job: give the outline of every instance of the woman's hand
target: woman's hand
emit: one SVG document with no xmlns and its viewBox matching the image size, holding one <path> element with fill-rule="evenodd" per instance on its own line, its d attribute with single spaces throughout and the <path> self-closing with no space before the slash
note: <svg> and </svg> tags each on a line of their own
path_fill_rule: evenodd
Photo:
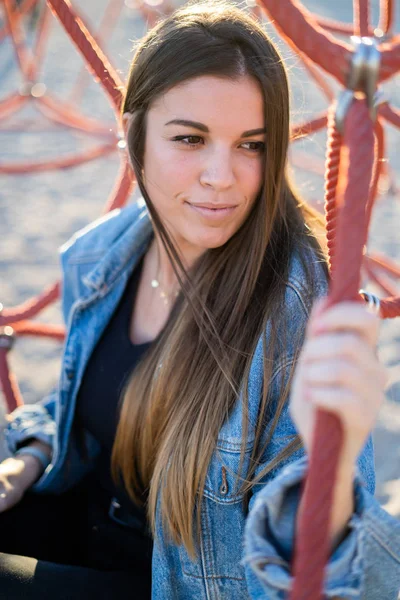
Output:
<svg viewBox="0 0 400 600">
<path fill-rule="evenodd" d="M 26 491 L 36 480 L 40 474 L 41 470 L 39 463 L 33 456 L 25 455 L 19 457 L 13 457 L 5 459 L 0 465 L 0 513 L 5 511 L 16 505 L 22 498 Z"/>
<path fill-rule="evenodd" d="M 376 422 L 379 410 L 384 399 L 384 389 L 388 379 L 387 371 L 380 363 L 376 354 L 376 348 L 380 319 L 367 311 L 366 305 L 356 302 L 343 302 L 325 310 L 327 303 L 325 299 L 316 303 L 311 315 L 307 328 L 306 337 L 295 373 L 292 387 L 291 414 L 306 449 L 310 452 L 316 409 L 320 407 L 334 413 L 341 419 L 344 429 L 344 442 L 341 460 L 353 466 L 368 437 Z"/>
</svg>

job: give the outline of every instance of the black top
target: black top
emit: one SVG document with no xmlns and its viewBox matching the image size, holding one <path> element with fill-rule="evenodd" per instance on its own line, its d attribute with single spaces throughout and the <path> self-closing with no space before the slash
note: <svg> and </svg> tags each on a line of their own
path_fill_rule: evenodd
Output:
<svg viewBox="0 0 400 600">
<path fill-rule="evenodd" d="M 119 416 L 122 392 L 134 367 L 139 361 L 145 352 L 150 347 L 151 342 L 140 344 L 132 344 L 129 337 L 130 323 L 134 302 L 143 262 L 142 258 L 127 283 L 125 290 L 117 307 L 98 342 L 94 348 L 86 367 L 77 398 L 77 417 L 82 426 L 87 430 L 97 439 L 101 446 L 101 453 L 95 468 L 95 478 L 104 491 L 109 494 L 110 500 L 115 497 L 126 505 L 129 504 L 129 510 L 145 524 L 145 515 L 144 511 L 133 505 L 123 487 L 116 487 L 111 477 L 111 454 Z"/>
</svg>

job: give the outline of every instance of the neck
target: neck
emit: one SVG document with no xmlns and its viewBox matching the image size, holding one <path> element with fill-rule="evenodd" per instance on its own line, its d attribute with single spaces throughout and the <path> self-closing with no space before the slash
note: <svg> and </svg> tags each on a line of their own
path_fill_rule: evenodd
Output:
<svg viewBox="0 0 400 600">
<path fill-rule="evenodd" d="M 155 232 L 154 238 L 148 251 L 150 262 L 153 266 L 152 268 L 153 278 L 157 278 L 159 282 L 167 293 L 177 289 L 178 284 L 177 279 L 170 260 L 157 232 Z M 196 260 L 203 254 L 204 250 L 182 243 L 178 246 L 175 241 L 175 246 L 179 256 L 186 270 L 189 270 Z"/>
</svg>

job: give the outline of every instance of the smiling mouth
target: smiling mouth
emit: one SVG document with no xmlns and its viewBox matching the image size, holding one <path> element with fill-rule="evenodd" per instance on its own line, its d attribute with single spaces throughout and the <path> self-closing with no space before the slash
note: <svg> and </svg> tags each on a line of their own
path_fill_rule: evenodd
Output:
<svg viewBox="0 0 400 600">
<path fill-rule="evenodd" d="M 233 212 L 238 206 L 229 206 L 221 208 L 217 207 L 213 208 L 197 205 L 186 202 L 189 206 L 197 212 L 204 215 L 208 215 L 213 216 L 211 215 L 220 216 L 227 215 Z"/>
<path fill-rule="evenodd" d="M 220 219 L 229 216 L 238 206 L 228 206 L 224 208 L 209 208 L 205 206 L 199 206 L 195 204 L 191 204 L 190 202 L 186 202 L 187 205 L 198 214 L 208 219 Z"/>
</svg>

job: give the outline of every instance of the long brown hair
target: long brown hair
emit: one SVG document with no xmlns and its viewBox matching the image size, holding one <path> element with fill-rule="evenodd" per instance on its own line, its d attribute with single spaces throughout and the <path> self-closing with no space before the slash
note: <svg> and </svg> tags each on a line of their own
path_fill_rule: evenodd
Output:
<svg viewBox="0 0 400 600">
<path fill-rule="evenodd" d="M 156 507 L 159 499 L 164 528 L 175 543 L 183 543 L 190 554 L 194 555 L 205 477 L 220 429 L 240 396 L 243 402 L 243 456 L 248 430 L 248 400 L 247 387 L 252 359 L 256 345 L 269 323 L 273 323 L 271 339 L 264 346 L 264 381 L 250 469 L 242 480 L 242 490 L 248 491 L 254 483 L 254 472 L 266 447 L 261 442 L 270 397 L 268 393 L 272 369 L 272 359 L 283 336 L 274 335 L 282 320 L 282 307 L 291 256 L 296 248 L 300 254 L 311 247 L 324 262 L 320 246 L 310 231 L 318 215 L 295 195 L 288 179 L 286 166 L 289 135 L 289 93 L 286 73 L 281 57 L 260 25 L 233 5 L 218 1 L 186 6 L 156 25 L 141 42 L 133 58 L 122 113 L 129 112 L 133 117 L 127 136 L 129 153 L 141 192 L 146 202 L 153 223 L 167 252 L 181 286 L 181 292 L 172 310 L 167 324 L 133 373 L 125 390 L 112 458 L 113 477 L 117 480 L 121 477 L 132 499 L 139 504 L 148 493 L 147 511 L 154 533 Z M 187 272 L 145 189 L 142 174 L 147 112 L 154 101 L 178 83 L 204 74 L 236 79 L 247 74 L 259 82 L 264 98 L 265 123 L 267 132 L 263 184 L 250 214 L 238 231 L 221 247 L 207 250 Z M 287 394 L 286 388 L 275 412 L 268 442 L 284 405 Z M 273 463 L 284 459 L 301 445 L 297 437 Z M 309 273 L 307 285 L 312 289 L 313 279 Z"/>
</svg>

